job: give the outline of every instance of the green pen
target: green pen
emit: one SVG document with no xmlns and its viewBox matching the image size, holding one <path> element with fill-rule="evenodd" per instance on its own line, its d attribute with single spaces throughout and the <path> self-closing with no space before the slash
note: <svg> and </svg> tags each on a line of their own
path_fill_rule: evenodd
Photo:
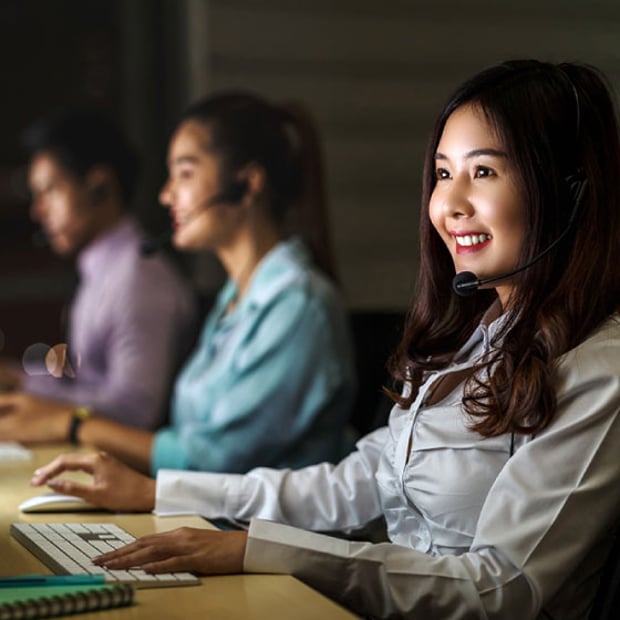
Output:
<svg viewBox="0 0 620 620">
<path fill-rule="evenodd" d="M 105 579 L 104 575 L 45 575 L 33 574 L 31 575 L 23 575 L 7 577 L 0 577 L 0 588 L 15 587 L 40 586 L 85 585 L 98 585 L 105 584 Z"/>
</svg>

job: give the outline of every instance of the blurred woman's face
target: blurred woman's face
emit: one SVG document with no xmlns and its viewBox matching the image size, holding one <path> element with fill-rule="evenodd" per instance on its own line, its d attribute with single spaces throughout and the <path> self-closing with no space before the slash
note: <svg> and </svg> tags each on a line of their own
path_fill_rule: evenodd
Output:
<svg viewBox="0 0 620 620">
<path fill-rule="evenodd" d="M 197 121 L 189 120 L 184 122 L 178 127 L 171 140 L 168 153 L 168 178 L 160 193 L 160 202 L 169 208 L 173 223 L 173 244 L 178 248 L 184 250 L 199 250 L 206 249 L 215 250 L 233 241 L 244 217 L 244 211 L 242 207 L 221 201 L 219 197 L 224 189 L 221 161 L 216 151 L 211 149 L 212 140 L 210 128 Z"/>
<path fill-rule="evenodd" d="M 60 164 L 53 155 L 46 152 L 40 152 L 33 157 L 29 166 L 28 183 L 32 198 L 30 212 L 32 219 L 42 227 L 53 250 L 60 255 L 72 255 L 79 251 L 97 235 L 97 220 L 91 196 L 86 183 L 78 178 Z"/>
<path fill-rule="evenodd" d="M 436 168 L 436 183 L 429 203 L 429 217 L 451 254 L 456 272 L 471 271 L 480 279 L 492 277 L 509 272 L 517 267 L 525 237 L 525 208 L 517 180 L 516 172 L 495 130 L 489 124 L 480 110 L 468 104 L 455 110 L 447 120 L 435 154 Z M 505 308 L 511 289 L 511 280 L 499 280 L 495 287 Z"/>
</svg>

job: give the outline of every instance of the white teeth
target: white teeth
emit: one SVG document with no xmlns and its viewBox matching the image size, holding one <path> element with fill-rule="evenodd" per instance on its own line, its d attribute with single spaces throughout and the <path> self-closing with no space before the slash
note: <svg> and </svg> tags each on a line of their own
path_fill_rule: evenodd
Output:
<svg viewBox="0 0 620 620">
<path fill-rule="evenodd" d="M 469 247 L 470 246 L 479 244 L 491 239 L 492 238 L 490 235 L 483 233 L 479 234 L 458 236 L 455 237 L 458 245 Z"/>
</svg>

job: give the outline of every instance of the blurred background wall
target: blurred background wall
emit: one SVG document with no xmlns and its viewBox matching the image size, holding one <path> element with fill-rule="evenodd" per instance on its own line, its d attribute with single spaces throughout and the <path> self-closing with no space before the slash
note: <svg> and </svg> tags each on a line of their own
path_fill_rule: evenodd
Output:
<svg viewBox="0 0 620 620">
<path fill-rule="evenodd" d="M 346 300 L 353 311 L 403 311 L 412 295 L 417 259 L 417 226 L 422 158 L 430 127 L 444 99 L 463 78 L 487 65 L 509 57 L 536 57 L 552 61 L 577 60 L 595 64 L 605 71 L 616 88 L 620 88 L 620 3 L 616 0 L 521 0 L 517 3 L 485 0 L 429 2 L 416 0 L 20 0 L 3 0 L 0 4 L 0 52 L 2 91 L 0 114 L 0 328 L 4 338 L 4 353 L 19 355 L 27 343 L 59 339 L 57 316 L 71 279 L 71 265 L 31 242 L 34 226 L 29 222 L 23 181 L 26 162 L 18 147 L 18 132 L 35 117 L 58 106 L 85 101 L 101 105 L 120 121 L 145 158 L 136 207 L 147 228 L 155 233 L 167 225 L 167 214 L 157 206 L 157 192 L 165 176 L 166 142 L 177 114 L 191 101 L 216 89 L 238 87 L 256 90 L 276 100 L 295 99 L 305 102 L 316 116 L 322 132 L 334 244 Z M 183 262 L 203 295 L 210 296 L 220 284 L 221 273 L 210 257 L 195 257 Z"/>
</svg>

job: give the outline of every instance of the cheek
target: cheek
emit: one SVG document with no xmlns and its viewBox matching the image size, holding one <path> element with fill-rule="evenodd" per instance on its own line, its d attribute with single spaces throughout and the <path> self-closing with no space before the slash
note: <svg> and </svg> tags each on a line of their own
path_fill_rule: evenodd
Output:
<svg viewBox="0 0 620 620">
<path fill-rule="evenodd" d="M 441 202 L 435 193 L 431 195 L 428 210 L 428 217 L 432 226 L 442 238 L 445 237 L 443 210 L 441 206 Z"/>
<path fill-rule="evenodd" d="M 505 204 L 509 204 L 509 207 L 499 212 L 496 217 L 496 226 L 501 229 L 507 237 L 513 241 L 512 245 L 516 245 L 521 246 L 524 240 L 526 227 L 524 209 L 520 203 L 516 203 L 510 204 L 507 200 Z"/>
<path fill-rule="evenodd" d="M 180 188 L 177 194 L 177 199 L 176 204 L 187 213 L 193 213 L 198 212 L 207 208 L 210 206 L 210 200 L 214 193 L 201 185 L 190 185 Z"/>
<path fill-rule="evenodd" d="M 50 215 L 56 219 L 65 222 L 79 220 L 83 219 L 83 214 L 84 208 L 80 208 L 79 197 L 71 192 L 67 192 L 59 191 L 50 196 L 49 206 L 50 208 Z"/>
</svg>

